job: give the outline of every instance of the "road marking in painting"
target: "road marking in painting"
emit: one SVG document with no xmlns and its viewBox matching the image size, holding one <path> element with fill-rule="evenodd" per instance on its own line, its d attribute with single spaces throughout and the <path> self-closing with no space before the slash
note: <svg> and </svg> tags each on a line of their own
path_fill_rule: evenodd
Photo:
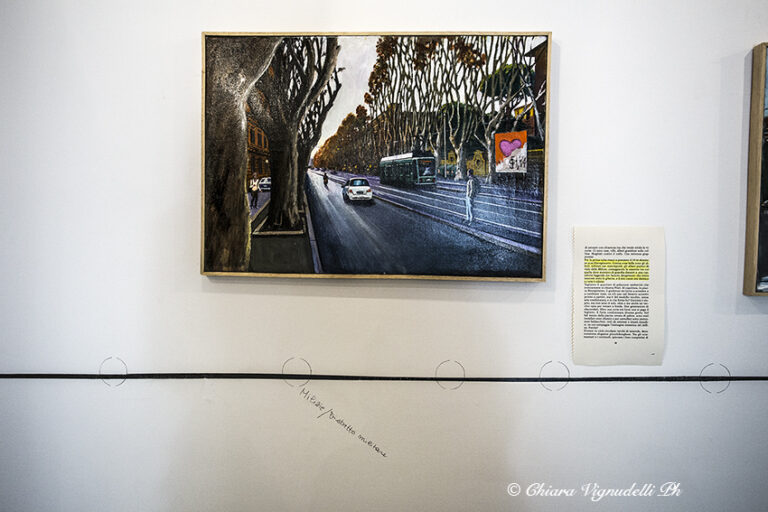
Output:
<svg viewBox="0 0 768 512">
<path fill-rule="evenodd" d="M 493 225 L 521 233 L 537 237 L 541 236 L 540 232 L 530 230 L 493 221 L 481 219 L 476 219 L 476 222 L 484 223 Z M 431 205 L 420 201 L 403 197 L 400 198 L 394 197 L 400 199 L 424 206 L 430 208 L 440 210 L 460 218 L 466 218 L 463 212 L 460 213 L 450 209 L 440 207 L 440 206 Z M 390 201 L 393 196 L 391 194 L 385 194 L 390 197 Z"/>
<path fill-rule="evenodd" d="M 476 204 L 488 205 L 497 208 L 514 211 L 534 214 L 535 215 L 542 215 L 541 210 L 533 210 L 524 208 L 509 206 L 502 204 L 477 200 Z M 456 201 L 461 205 L 462 199 L 454 195 L 444 194 L 439 193 L 424 189 L 424 195 L 433 195 L 450 199 L 452 201 Z M 502 196 L 491 196 L 493 197 L 497 197 L 501 199 L 507 199 L 513 201 L 518 201 L 513 198 L 505 198 Z M 479 196 L 483 196 L 482 192 Z"/>
<path fill-rule="evenodd" d="M 385 190 L 407 195 L 421 197 L 428 199 L 433 199 L 426 194 L 449 198 L 451 204 L 454 203 L 459 205 L 463 204 L 463 199 L 446 194 L 442 194 L 423 189 L 424 194 L 415 193 L 384 185 L 380 185 L 376 188 L 387 189 Z M 530 213 L 536 215 L 542 215 L 541 211 L 527 209 L 508 206 L 500 204 L 483 201 L 476 201 L 476 204 L 488 205 L 497 208 L 501 208 L 521 212 Z M 494 214 L 489 208 L 482 211 L 489 211 Z M 437 201 L 440 199 L 435 199 L 433 200 Z"/>
<path fill-rule="evenodd" d="M 534 254 L 541 254 L 541 248 L 528 245 L 506 238 L 481 231 L 467 228 L 468 226 L 460 224 L 446 218 L 437 216 L 411 207 L 384 196 L 378 194 L 378 199 L 394 206 L 428 218 L 432 220 L 449 226 L 459 231 L 484 241 L 492 243 L 499 246 Z"/>
</svg>

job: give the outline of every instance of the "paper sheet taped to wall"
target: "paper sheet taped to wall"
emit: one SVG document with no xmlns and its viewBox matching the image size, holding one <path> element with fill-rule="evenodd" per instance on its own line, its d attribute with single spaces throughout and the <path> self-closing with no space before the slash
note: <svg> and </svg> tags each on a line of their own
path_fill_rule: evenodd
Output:
<svg viewBox="0 0 768 512">
<path fill-rule="evenodd" d="M 665 277 L 665 249 L 663 228 L 649 227 L 575 227 L 574 232 L 573 305 L 573 359 L 575 364 L 590 365 L 661 365 L 664 347 Z"/>
</svg>

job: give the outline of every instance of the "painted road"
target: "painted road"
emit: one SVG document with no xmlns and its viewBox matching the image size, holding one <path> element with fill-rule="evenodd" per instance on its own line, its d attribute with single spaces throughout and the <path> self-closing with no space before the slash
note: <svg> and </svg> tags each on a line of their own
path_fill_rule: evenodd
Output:
<svg viewBox="0 0 768 512">
<path fill-rule="evenodd" d="M 520 244 L 527 248 L 516 248 L 487 235 L 488 239 L 473 233 L 473 229 L 461 225 L 463 218 L 463 201 L 458 193 L 446 198 L 440 196 L 445 191 L 391 191 L 371 178 L 375 193 L 381 194 L 370 204 L 343 201 L 341 189 L 342 174 L 332 175 L 327 188 L 323 183 L 321 174 L 309 171 L 307 178 L 307 196 L 321 264 L 325 273 L 445 275 L 503 277 L 539 277 L 541 272 L 540 257 L 534 244 Z M 478 210 L 489 209 L 481 214 L 485 222 L 481 226 L 500 218 L 486 206 L 479 205 Z M 514 232 L 511 228 L 534 231 L 536 222 L 529 226 L 498 227 L 505 235 Z M 524 209 L 519 204 L 500 198 L 502 207 Z M 520 233 L 521 240 L 536 242 L 535 233 Z M 398 206 L 382 199 L 390 196 L 401 201 Z M 449 220 L 441 221 L 434 215 L 424 212 L 437 212 Z M 494 199 L 480 197 L 490 203 Z M 520 214 L 535 215 L 535 211 Z"/>
<path fill-rule="evenodd" d="M 475 221 L 472 227 L 472 231 L 488 234 L 492 237 L 509 241 L 523 250 L 540 255 L 542 244 L 543 208 L 540 200 L 512 196 L 502 187 L 481 184 L 480 195 L 476 198 L 474 211 Z M 441 180 L 436 188 L 403 188 L 380 184 L 377 176 L 367 176 L 375 194 L 381 198 L 426 214 L 455 223 L 463 223 L 465 219 L 465 184 L 461 182 L 446 181 Z M 342 182 L 353 175 L 337 171 L 335 175 L 329 174 L 332 180 Z"/>
</svg>

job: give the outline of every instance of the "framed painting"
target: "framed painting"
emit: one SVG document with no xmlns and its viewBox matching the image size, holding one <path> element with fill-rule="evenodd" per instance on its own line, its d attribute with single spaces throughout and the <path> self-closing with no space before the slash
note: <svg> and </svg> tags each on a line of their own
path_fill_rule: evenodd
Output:
<svg viewBox="0 0 768 512">
<path fill-rule="evenodd" d="M 537 281 L 545 280 L 549 72 L 551 33 L 288 34 L 203 33 L 202 245 L 201 272 L 205 275 L 294 277 L 437 279 Z"/>
<path fill-rule="evenodd" d="M 768 68 L 766 64 L 768 43 L 761 43 L 754 48 L 753 53 L 752 86 L 750 120 L 748 174 L 747 223 L 743 293 L 747 295 L 768 295 L 768 143 L 768 100 L 766 74 Z"/>
</svg>

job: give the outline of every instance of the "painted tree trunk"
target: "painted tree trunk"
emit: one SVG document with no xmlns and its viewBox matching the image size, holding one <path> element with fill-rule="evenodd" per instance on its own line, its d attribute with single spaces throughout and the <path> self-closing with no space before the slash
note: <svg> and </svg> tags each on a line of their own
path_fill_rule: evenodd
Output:
<svg viewBox="0 0 768 512">
<path fill-rule="evenodd" d="M 272 179 L 269 209 L 264 229 L 270 231 L 299 231 L 303 228 L 299 211 L 299 181 L 299 172 L 306 172 L 306 162 L 300 162 L 298 142 L 302 124 L 309 109 L 322 93 L 334 71 L 340 48 L 335 37 L 287 37 L 277 50 L 269 73 L 265 76 L 249 99 L 254 113 L 261 118 L 261 123 L 270 138 L 270 147 Z"/>
<path fill-rule="evenodd" d="M 299 208 L 303 207 L 303 201 L 305 193 L 305 187 L 307 172 L 311 155 L 311 150 L 305 150 L 303 149 L 299 151 L 298 162 L 299 166 L 298 170 L 296 192 Z"/>
<path fill-rule="evenodd" d="M 435 175 L 437 176 L 441 171 L 442 170 L 441 163 L 441 157 L 440 153 L 439 148 L 433 146 L 431 151 L 435 159 L 436 165 Z"/>
<path fill-rule="evenodd" d="M 205 175 L 204 181 L 205 195 L 203 270 L 207 272 L 246 271 L 250 252 L 250 236 L 249 213 L 246 185 L 247 178 L 245 100 L 251 88 L 267 68 L 280 38 L 239 38 L 214 37 L 206 39 L 206 64 Z"/>
<path fill-rule="evenodd" d="M 488 182 L 493 184 L 498 183 L 498 175 L 496 171 L 495 158 L 495 141 L 491 141 L 491 143 L 486 149 L 486 157 L 488 164 L 489 173 L 488 174 Z"/>
<path fill-rule="evenodd" d="M 232 136 L 225 139 L 208 140 L 206 151 L 206 171 L 205 261 L 206 271 L 244 271 L 247 260 L 250 240 L 249 231 L 246 180 L 246 157 L 244 123 L 233 109 L 227 113 L 226 118 L 219 118 L 218 129 Z"/>
<path fill-rule="evenodd" d="M 460 144 L 457 150 L 456 170 L 456 174 L 454 178 L 456 181 L 463 180 L 467 180 L 467 150 L 464 144 Z"/>
<path fill-rule="evenodd" d="M 301 220 L 299 215 L 297 191 L 298 181 L 298 161 L 297 130 L 289 130 L 277 139 L 276 143 L 271 143 L 273 167 L 269 214 L 266 224 L 266 230 L 294 231 L 301 229 Z"/>
</svg>

